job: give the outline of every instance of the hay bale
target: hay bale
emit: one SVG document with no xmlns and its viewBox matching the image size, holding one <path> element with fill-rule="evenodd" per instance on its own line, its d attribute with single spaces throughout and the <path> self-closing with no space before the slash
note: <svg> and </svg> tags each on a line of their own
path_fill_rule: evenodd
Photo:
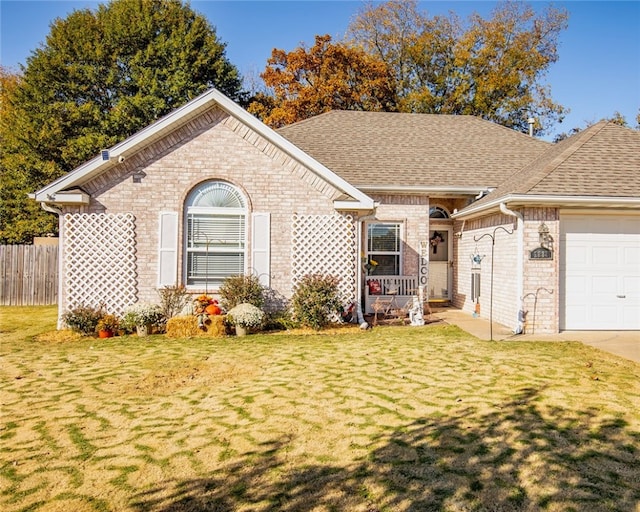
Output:
<svg viewBox="0 0 640 512">
<path fill-rule="evenodd" d="M 208 316 L 204 323 L 204 329 L 199 327 L 199 320 L 197 316 L 192 315 L 186 316 L 177 316 L 172 318 L 167 321 L 166 332 L 167 336 L 177 338 L 205 336 L 214 337 L 221 337 L 226 335 L 226 329 L 224 321 L 224 316 L 220 315 Z"/>
</svg>

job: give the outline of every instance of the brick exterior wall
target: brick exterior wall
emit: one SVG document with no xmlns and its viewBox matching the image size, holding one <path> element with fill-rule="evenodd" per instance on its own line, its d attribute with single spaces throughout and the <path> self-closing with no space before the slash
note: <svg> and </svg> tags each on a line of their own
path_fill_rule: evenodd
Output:
<svg viewBox="0 0 640 512">
<path fill-rule="evenodd" d="M 403 226 L 403 245 L 402 250 L 403 254 L 402 269 L 403 275 L 418 275 L 419 265 L 420 242 L 428 240 L 429 222 L 429 198 L 425 196 L 393 195 L 372 195 L 373 200 L 379 203 L 374 216 L 367 217 L 368 222 L 401 222 Z M 366 243 L 366 237 L 363 233 L 363 243 Z"/>
<path fill-rule="evenodd" d="M 88 207 L 67 207 L 63 213 L 132 213 L 135 217 L 138 284 L 138 300 L 157 303 L 159 213 L 177 211 L 179 218 L 178 283 L 184 282 L 184 202 L 190 191 L 206 180 L 224 180 L 236 186 L 246 196 L 248 207 L 246 258 L 247 268 L 251 268 L 251 212 L 271 213 L 271 288 L 287 299 L 291 294 L 292 214 L 330 215 L 335 213 L 333 201 L 341 197 L 341 192 L 243 124 L 220 109 L 212 108 L 188 123 L 161 138 L 137 154 L 86 184 L 84 188 L 92 197 Z M 523 268 L 522 282 L 528 332 L 547 333 L 557 332 L 559 327 L 559 259 L 555 250 L 553 260 L 529 260 L 529 252 L 538 246 L 538 228 L 543 221 L 548 227 L 557 247 L 559 243 L 559 216 L 557 210 L 546 208 L 525 208 L 523 234 L 516 231 L 511 235 L 497 229 L 494 249 L 493 296 L 493 320 L 516 329 L 521 302 L 518 292 L 517 268 Z M 515 217 L 497 214 L 465 222 L 463 236 L 453 238 L 453 262 L 452 304 L 472 313 L 476 305 L 471 301 L 471 256 L 477 248 L 485 257 L 481 265 L 482 293 L 480 299 L 481 317 L 489 318 L 491 308 L 491 238 L 481 238 L 499 227 L 511 230 L 517 226 Z M 425 195 L 373 195 L 379 205 L 374 214 L 359 217 L 363 228 L 362 242 L 366 242 L 365 222 L 370 221 L 403 222 L 403 275 L 419 275 L 420 242 L 427 242 L 429 234 L 429 206 L 437 204 L 451 210 L 464 206 L 465 199 L 430 199 Z M 518 262 L 518 240 L 523 236 L 522 260 Z M 455 221 L 453 233 L 462 232 L 462 221 Z M 61 233 L 64 238 L 64 222 L 61 220 Z M 193 293 L 203 293 L 203 289 L 192 289 Z M 142 179 L 133 179 L 139 173 Z M 62 292 L 64 309 L 64 282 Z"/>
<path fill-rule="evenodd" d="M 178 212 L 180 221 L 178 282 L 183 282 L 184 222 L 184 202 L 189 192 L 200 183 L 210 180 L 223 180 L 231 183 L 243 192 L 248 201 L 247 240 L 246 252 L 247 268 L 251 267 L 251 230 L 250 213 L 255 212 L 271 213 L 271 287 L 286 296 L 291 294 L 291 223 L 293 214 L 334 214 L 333 201 L 339 197 L 341 192 L 241 123 L 221 110 L 214 108 L 156 142 L 146 149 L 87 184 L 84 189 L 92 196 L 89 207 L 68 209 L 64 212 L 133 213 L 136 219 L 136 243 L 139 301 L 157 302 L 159 212 Z M 144 176 L 137 182 L 132 178 L 135 172 L 143 172 Z M 193 289 L 194 294 L 205 291 Z"/>
<path fill-rule="evenodd" d="M 525 208 L 523 212 L 525 221 L 524 242 L 524 307 L 527 312 L 526 333 L 559 333 L 560 318 L 559 287 L 560 275 L 559 240 L 560 242 L 559 213 L 556 208 Z M 546 225 L 554 242 L 552 246 L 553 260 L 530 260 L 530 252 L 540 246 L 539 237 L 539 228 L 542 223 Z"/>
<path fill-rule="evenodd" d="M 489 318 L 491 303 L 491 238 L 486 236 L 480 240 L 483 235 L 493 235 L 496 228 L 501 227 L 515 232 L 509 235 L 499 228 L 495 233 L 493 285 L 493 320 L 515 330 L 518 325 L 518 313 L 521 308 L 527 313 L 524 327 L 526 333 L 557 333 L 559 329 L 559 258 L 557 252 L 559 241 L 559 216 L 557 208 L 525 208 L 519 212 L 523 215 L 523 227 L 518 226 L 516 218 L 501 213 L 467 221 L 463 225 L 462 221 L 455 221 L 454 231 L 463 233 L 460 238 L 454 238 L 454 252 L 455 256 L 453 305 L 470 313 L 474 313 L 475 305 L 471 300 L 471 256 L 477 250 L 484 258 L 481 265 L 480 317 Z M 554 241 L 553 260 L 530 260 L 530 252 L 539 246 L 539 228 L 542 221 L 546 224 Z M 518 290 L 518 268 L 522 268 L 522 297 Z M 523 238 L 521 261 L 518 254 L 518 236 Z"/>
</svg>

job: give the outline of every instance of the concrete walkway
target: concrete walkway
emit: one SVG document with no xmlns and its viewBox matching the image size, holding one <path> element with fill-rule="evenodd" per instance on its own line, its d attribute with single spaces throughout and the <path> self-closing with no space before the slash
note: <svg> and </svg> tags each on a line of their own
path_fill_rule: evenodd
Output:
<svg viewBox="0 0 640 512">
<path fill-rule="evenodd" d="M 583 343 L 636 362 L 640 363 L 640 332 L 636 331 L 566 331 L 556 334 L 530 334 L 514 335 L 510 328 L 494 322 L 492 329 L 488 319 L 475 317 L 471 314 L 455 308 L 433 308 L 432 318 L 457 326 L 474 336 L 483 340 L 506 341 L 510 340 L 519 341 L 533 340 L 538 341 L 579 341 Z"/>
</svg>

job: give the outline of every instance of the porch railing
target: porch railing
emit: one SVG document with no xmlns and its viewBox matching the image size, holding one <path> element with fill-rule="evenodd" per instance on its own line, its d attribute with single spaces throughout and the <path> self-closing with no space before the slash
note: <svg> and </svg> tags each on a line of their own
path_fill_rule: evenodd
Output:
<svg viewBox="0 0 640 512">
<path fill-rule="evenodd" d="M 365 314 L 371 314 L 375 312 L 373 305 L 377 301 L 378 304 L 382 303 L 391 304 L 391 308 L 401 309 L 419 293 L 418 276 L 378 276 L 372 275 L 366 277 L 365 284 Z"/>
</svg>

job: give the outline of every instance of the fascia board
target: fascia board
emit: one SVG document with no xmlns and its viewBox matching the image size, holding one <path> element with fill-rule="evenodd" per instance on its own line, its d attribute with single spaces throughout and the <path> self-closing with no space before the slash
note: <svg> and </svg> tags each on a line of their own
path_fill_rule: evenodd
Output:
<svg viewBox="0 0 640 512">
<path fill-rule="evenodd" d="M 307 167 L 339 190 L 352 197 L 362 204 L 362 208 L 373 208 L 373 200 L 353 186 L 311 157 L 249 113 L 216 89 L 211 89 L 200 96 L 147 127 L 141 130 L 126 140 L 113 146 L 109 151 L 115 158 L 135 152 L 140 147 L 159 137 L 165 132 L 171 131 L 184 124 L 200 112 L 207 109 L 213 104 L 218 104 L 221 108 Z M 53 195 L 60 191 L 83 182 L 88 178 L 101 173 L 112 165 L 117 165 L 115 161 L 103 161 L 100 156 L 88 162 L 48 185 L 34 194 L 37 200 L 46 200 L 47 196 Z"/>
<path fill-rule="evenodd" d="M 559 196 L 509 195 L 502 196 L 475 207 L 472 205 L 450 216 L 455 219 L 465 219 L 483 215 L 499 209 L 501 203 L 508 204 L 510 208 L 518 206 L 551 206 L 577 208 L 599 207 L 622 208 L 640 208 L 640 198 L 634 197 L 625 197 L 605 196 L 601 197 L 593 196 Z"/>
<path fill-rule="evenodd" d="M 418 185 L 414 186 L 384 185 L 386 186 L 374 185 L 355 185 L 362 191 L 368 192 L 391 193 L 395 193 L 404 194 L 408 193 L 452 195 L 472 195 L 476 196 L 481 193 L 489 191 L 492 189 L 485 186 L 422 186 Z"/>
<path fill-rule="evenodd" d="M 370 205 L 362 202 L 348 201 L 340 200 L 336 200 L 333 204 L 335 209 L 339 211 L 370 211 L 374 209 L 375 205 L 373 204 Z"/>
</svg>

